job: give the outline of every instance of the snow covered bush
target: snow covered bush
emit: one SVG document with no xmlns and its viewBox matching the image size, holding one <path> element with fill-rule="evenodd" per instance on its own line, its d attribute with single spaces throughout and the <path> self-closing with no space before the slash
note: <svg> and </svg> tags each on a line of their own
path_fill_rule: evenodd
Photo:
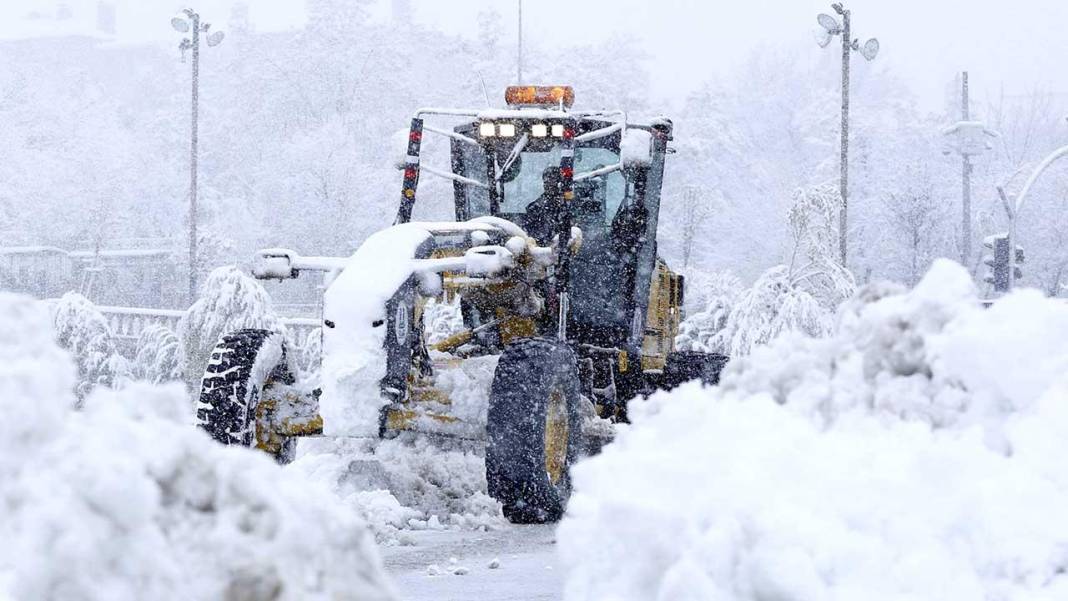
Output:
<svg viewBox="0 0 1068 601">
<path fill-rule="evenodd" d="M 259 328 L 282 332 L 284 328 L 273 309 L 271 298 L 259 282 L 244 273 L 235 266 L 225 266 L 214 269 L 203 285 L 200 297 L 189 309 L 180 322 L 178 334 L 182 344 L 182 369 L 190 388 L 198 388 L 211 351 L 222 336 L 234 330 L 245 328 Z"/>
<path fill-rule="evenodd" d="M 862 599 L 963 599 L 1048 600 L 1068 598 L 1068 470 L 1064 463 L 1068 443 L 1068 306 L 1024 289 L 982 310 L 969 274 L 956 264 L 941 260 L 910 293 L 888 284 L 865 287 L 844 306 L 832 331 L 824 339 L 789 333 L 729 365 L 719 388 L 686 387 L 631 404 L 632 424 L 601 454 L 574 469 L 575 492 L 559 534 L 564 564 L 570 566 L 565 599 L 710 599 L 757 600 Z"/>
<path fill-rule="evenodd" d="M 53 329 L 57 343 L 74 357 L 77 365 L 78 378 L 74 388 L 79 403 L 96 386 L 108 387 L 118 385 L 129 376 L 129 364 L 117 351 L 110 328 L 105 318 L 89 300 L 77 293 L 69 292 L 51 305 Z"/>
<path fill-rule="evenodd" d="M 136 355 L 132 365 L 133 376 L 138 379 L 154 383 L 159 383 L 182 380 L 180 343 L 176 334 L 164 325 L 152 325 L 145 328 L 138 338 Z"/>
<path fill-rule="evenodd" d="M 76 368 L 52 341 L 47 312 L 32 300 L 0 294 L 0 410 L 20 419 L 2 420 L 0 434 L 0 598 L 96 600 L 183 599 L 278 600 L 295 599 L 391 599 L 371 537 L 362 522 L 323 489 L 282 468 L 263 455 L 246 449 L 217 445 L 202 432 L 188 425 L 188 408 L 182 388 L 135 383 L 121 390 L 97 389 L 79 412 L 70 409 Z"/>
<path fill-rule="evenodd" d="M 720 273 L 698 284 L 692 276 L 688 276 L 686 282 L 687 286 L 686 295 L 688 299 L 700 294 L 703 300 L 700 310 L 688 315 L 682 322 L 675 342 L 677 350 L 727 354 L 729 350 L 729 341 L 724 335 L 732 310 L 742 291 L 741 282 L 731 273 Z"/>
</svg>

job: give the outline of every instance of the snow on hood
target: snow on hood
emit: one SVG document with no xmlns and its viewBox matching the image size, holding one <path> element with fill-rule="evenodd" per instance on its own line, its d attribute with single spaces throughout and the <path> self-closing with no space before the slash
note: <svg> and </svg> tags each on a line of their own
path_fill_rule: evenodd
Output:
<svg viewBox="0 0 1068 601">
<path fill-rule="evenodd" d="M 1068 305 L 1028 290 L 1019 291 L 983 310 L 965 269 L 941 260 L 912 292 L 883 284 L 866 287 L 842 308 L 836 330 L 824 340 L 788 335 L 727 367 L 720 388 L 704 389 L 694 383 L 631 405 L 632 424 L 599 456 L 579 464 L 573 473 L 576 490 L 558 534 L 565 565 L 570 566 L 565 599 L 730 599 L 734 600 L 883 599 L 1068 599 L 1068 463 Z"/>
<path fill-rule="evenodd" d="M 100 390 L 89 397 L 83 411 L 73 411 L 74 369 L 70 359 L 51 342 L 51 325 L 44 305 L 21 297 L 0 293 L 0 411 L 19 418 L 0 421 L 0 598 L 113 600 L 162 599 L 392 599 L 373 542 L 363 522 L 339 504 L 330 492 L 280 467 L 263 454 L 248 449 L 221 446 L 190 424 L 188 399 L 180 386 L 160 387 L 137 383 L 120 391 Z"/>
</svg>

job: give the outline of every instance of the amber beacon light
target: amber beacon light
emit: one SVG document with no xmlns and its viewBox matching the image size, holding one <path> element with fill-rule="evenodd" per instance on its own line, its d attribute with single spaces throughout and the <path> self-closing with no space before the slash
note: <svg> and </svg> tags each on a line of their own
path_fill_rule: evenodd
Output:
<svg viewBox="0 0 1068 601">
<path fill-rule="evenodd" d="M 510 106 L 562 106 L 569 109 L 574 103 L 574 92 L 572 86 L 509 86 L 505 92 L 505 101 Z"/>
</svg>

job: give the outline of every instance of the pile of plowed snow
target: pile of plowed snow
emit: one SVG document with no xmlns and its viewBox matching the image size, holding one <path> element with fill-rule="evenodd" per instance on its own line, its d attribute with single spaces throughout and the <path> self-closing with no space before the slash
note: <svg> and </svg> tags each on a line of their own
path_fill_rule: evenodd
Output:
<svg viewBox="0 0 1068 601">
<path fill-rule="evenodd" d="M 1068 327 L 1068 305 L 1022 290 L 983 310 L 965 269 L 945 260 L 934 265 L 923 281 L 910 293 L 885 285 L 865 288 L 841 310 L 837 329 L 825 340 L 789 335 L 729 366 L 718 389 L 702 389 L 694 383 L 631 405 L 632 424 L 600 455 L 577 466 L 574 476 L 576 491 L 558 535 L 568 574 L 567 600 L 728 599 L 735 600 L 976 599 L 1068 599 Z"/>
<path fill-rule="evenodd" d="M 140 385 L 90 395 L 83 411 L 73 411 L 74 365 L 54 344 L 47 310 L 40 303 L 0 293 L 0 412 L 0 519 L 0 595 L 18 599 L 394 599 L 386 584 L 368 528 L 329 492 L 279 467 L 259 452 L 217 445 L 191 425 L 183 390 Z"/>
<path fill-rule="evenodd" d="M 482 454 L 464 446 L 461 441 L 451 445 L 447 440 L 432 441 L 420 436 L 403 436 L 386 440 L 330 438 L 301 440 L 297 460 L 287 468 L 327 487 L 353 512 L 364 518 L 373 531 L 378 542 L 386 544 L 410 544 L 412 539 L 407 533 L 413 530 L 484 530 L 502 527 L 505 523 L 499 504 L 486 494 L 485 466 Z"/>
</svg>

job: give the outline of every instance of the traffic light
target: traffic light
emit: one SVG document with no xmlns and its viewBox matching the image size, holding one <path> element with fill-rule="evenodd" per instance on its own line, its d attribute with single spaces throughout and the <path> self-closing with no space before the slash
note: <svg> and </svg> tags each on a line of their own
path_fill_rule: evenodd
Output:
<svg viewBox="0 0 1068 601">
<path fill-rule="evenodd" d="M 996 292 L 1007 292 L 1010 288 L 1010 279 L 1009 275 L 1010 263 L 1010 243 L 1008 234 L 1000 234 L 984 238 L 984 246 L 994 252 L 984 257 L 983 263 L 989 268 L 984 277 L 984 281 L 993 284 Z M 1023 263 L 1025 259 L 1024 249 L 1016 245 L 1015 252 L 1014 280 L 1019 280 L 1024 276 L 1019 265 Z"/>
</svg>

